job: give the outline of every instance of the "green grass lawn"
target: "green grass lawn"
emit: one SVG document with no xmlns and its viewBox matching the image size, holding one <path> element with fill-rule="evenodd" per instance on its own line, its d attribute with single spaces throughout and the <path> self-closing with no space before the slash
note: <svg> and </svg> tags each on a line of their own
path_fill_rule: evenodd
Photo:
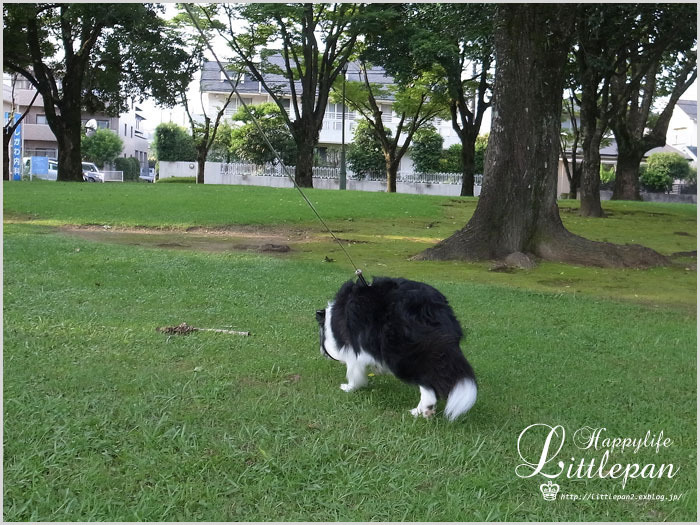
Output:
<svg viewBox="0 0 700 525">
<path fill-rule="evenodd" d="M 476 371 L 481 393 L 470 414 L 451 424 L 442 417 L 415 420 L 407 411 L 418 403 L 418 390 L 387 376 L 372 377 L 368 388 L 348 395 L 339 389 L 345 368 L 320 356 L 314 314 L 353 272 L 295 191 L 247 187 L 141 184 L 100 184 L 4 183 L 4 519 L 10 521 L 170 521 L 361 520 L 458 521 L 509 520 L 694 521 L 696 517 L 696 259 L 675 255 L 672 267 L 647 270 L 609 270 L 543 263 L 530 272 L 490 273 L 488 263 L 410 262 L 408 258 L 463 225 L 476 207 L 475 199 L 310 190 L 310 197 L 367 275 L 406 276 L 431 283 L 447 295 L 468 335 L 462 347 Z M 544 501 L 538 489 L 544 477 L 518 478 L 518 434 L 534 423 L 565 426 L 568 439 L 558 459 L 601 459 L 603 451 L 578 450 L 570 437 L 579 427 L 607 428 L 603 436 L 637 438 L 661 432 L 673 442 L 662 450 L 613 451 L 609 463 L 672 464 L 680 470 L 672 479 L 630 479 L 623 489 L 620 479 L 558 479 L 563 494 L 579 495 L 582 500 Z M 561 202 L 562 218 L 570 230 L 596 240 L 643 243 L 668 255 L 696 250 L 696 206 L 643 203 L 604 203 L 609 219 L 582 219 L 571 211 L 577 203 Z M 187 228 L 235 229 L 243 225 L 257 232 L 302 232 L 308 239 L 281 256 L 223 249 L 198 250 L 188 240 Z M 155 329 L 184 322 L 200 327 L 250 330 L 250 337 L 198 332 L 187 336 L 167 336 Z M 65 225 L 110 226 L 97 242 L 62 230 Z M 116 229 L 159 227 L 158 242 L 113 235 Z M 584 495 L 664 495 L 667 501 L 583 499 Z M 524 447 L 532 458 L 537 444 Z"/>
</svg>

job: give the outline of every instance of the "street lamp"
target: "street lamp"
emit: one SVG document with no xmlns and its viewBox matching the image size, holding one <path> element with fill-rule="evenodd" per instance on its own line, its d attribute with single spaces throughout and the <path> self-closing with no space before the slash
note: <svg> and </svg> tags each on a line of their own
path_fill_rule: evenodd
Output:
<svg viewBox="0 0 700 525">
<path fill-rule="evenodd" d="M 346 81 L 348 66 L 346 62 L 342 69 L 343 77 L 342 100 L 342 113 L 341 148 L 340 166 L 339 185 L 339 190 L 346 190 L 346 168 L 345 145 L 345 119 L 346 107 L 345 103 L 346 93 Z"/>
</svg>

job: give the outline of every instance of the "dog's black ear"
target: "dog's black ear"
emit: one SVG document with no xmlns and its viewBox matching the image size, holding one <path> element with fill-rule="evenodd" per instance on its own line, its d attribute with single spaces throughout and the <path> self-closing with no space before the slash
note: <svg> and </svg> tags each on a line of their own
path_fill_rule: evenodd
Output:
<svg viewBox="0 0 700 525">
<path fill-rule="evenodd" d="M 321 324 L 323 324 L 325 322 L 325 318 L 326 310 L 324 309 L 322 310 L 317 310 L 316 313 L 316 320 Z"/>
</svg>

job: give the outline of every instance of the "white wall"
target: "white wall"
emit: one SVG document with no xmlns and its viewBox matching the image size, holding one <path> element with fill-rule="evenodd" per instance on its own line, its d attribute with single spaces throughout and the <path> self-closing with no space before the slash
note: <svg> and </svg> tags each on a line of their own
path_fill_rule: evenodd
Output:
<svg viewBox="0 0 700 525">
<path fill-rule="evenodd" d="M 197 164 L 194 162 L 181 162 L 159 161 L 159 179 L 162 179 L 176 177 L 196 177 L 197 173 Z"/>
<path fill-rule="evenodd" d="M 243 175 L 228 173 L 222 173 L 222 163 L 209 162 L 205 164 L 204 184 L 226 184 L 292 188 L 293 184 L 287 177 L 263 175 Z M 409 183 L 397 182 L 397 193 L 451 196 L 459 196 L 461 189 L 461 184 L 451 184 Z M 182 162 L 166 162 L 160 161 L 159 179 L 174 177 L 196 177 L 196 163 Z M 347 190 L 382 192 L 386 190 L 386 183 L 382 181 L 360 181 L 349 179 L 347 183 Z M 339 181 L 335 179 L 314 178 L 314 187 L 318 189 L 338 189 Z M 481 187 L 475 186 L 475 195 L 479 195 Z"/>
</svg>

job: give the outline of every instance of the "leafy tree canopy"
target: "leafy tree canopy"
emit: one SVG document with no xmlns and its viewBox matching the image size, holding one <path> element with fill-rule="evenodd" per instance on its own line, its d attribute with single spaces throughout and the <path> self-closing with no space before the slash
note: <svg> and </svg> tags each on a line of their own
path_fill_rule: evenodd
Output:
<svg viewBox="0 0 700 525">
<path fill-rule="evenodd" d="M 83 160 L 94 162 L 98 167 L 102 168 L 106 164 L 112 163 L 121 154 L 123 147 L 123 141 L 114 131 L 107 129 L 97 129 L 95 133 L 89 136 L 83 135 L 81 149 Z"/>
<path fill-rule="evenodd" d="M 436 172 L 440 170 L 440 161 L 442 154 L 443 138 L 432 125 L 420 129 L 415 133 L 411 150 L 411 155 L 414 165 L 416 171 L 420 173 Z"/>
<path fill-rule="evenodd" d="M 241 122 L 242 126 L 234 127 L 230 132 L 230 148 L 233 154 L 239 158 L 255 164 L 274 163 L 278 162 L 278 158 L 261 135 L 251 116 L 251 112 L 273 147 L 281 157 L 284 165 L 294 165 L 296 157 L 296 144 L 286 124 L 282 113 L 275 103 L 264 103 L 258 105 L 248 106 L 248 111 L 242 106 L 233 117 L 234 122 Z"/>
<path fill-rule="evenodd" d="M 379 178 L 385 175 L 385 159 L 382 151 L 382 147 L 371 124 L 365 120 L 361 120 L 354 131 L 353 142 L 349 145 L 347 154 L 348 164 L 353 173 L 359 178 L 363 178 L 369 176 Z M 387 128 L 386 133 L 391 137 L 391 131 Z"/>
<path fill-rule="evenodd" d="M 196 151 L 194 141 L 185 129 L 173 123 L 162 123 L 155 128 L 154 145 L 153 145 L 158 161 L 192 161 L 196 160 Z"/>
<path fill-rule="evenodd" d="M 691 178 L 692 169 L 687 160 L 677 153 L 654 153 L 649 156 L 646 166 L 642 171 L 640 178 L 641 183 L 647 188 L 653 191 L 669 191 L 675 180 L 686 180 Z"/>
</svg>

